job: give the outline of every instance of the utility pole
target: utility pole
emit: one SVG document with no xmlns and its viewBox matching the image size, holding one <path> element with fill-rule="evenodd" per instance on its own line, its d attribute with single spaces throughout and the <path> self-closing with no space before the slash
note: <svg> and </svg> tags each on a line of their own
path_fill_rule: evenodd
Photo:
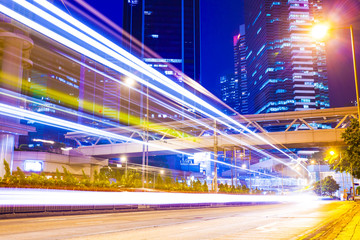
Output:
<svg viewBox="0 0 360 240">
<path fill-rule="evenodd" d="M 233 168 L 234 154 L 234 150 L 232 151 L 231 160 L 231 182 L 232 188 L 234 186 L 233 179 Z"/>
<path fill-rule="evenodd" d="M 250 171 L 251 157 L 251 150 L 249 150 L 249 165 L 250 179 L 250 194 L 252 192 L 251 179 L 252 172 Z M 244 152 L 245 154 L 245 151 Z"/>
<path fill-rule="evenodd" d="M 214 190 L 216 194 L 218 189 L 217 182 L 217 159 L 218 155 L 217 150 L 217 146 L 218 142 L 217 137 L 217 128 L 216 119 L 214 122 L 214 171 L 213 186 L 213 190 Z"/>
<path fill-rule="evenodd" d="M 148 172 L 149 158 L 148 160 L 149 154 L 149 148 L 148 144 L 149 140 L 149 88 L 147 85 L 147 89 L 146 96 L 147 96 L 146 101 L 146 144 L 147 142 L 146 147 L 146 183 L 147 189 L 149 186 Z"/>
<path fill-rule="evenodd" d="M 320 191 L 320 196 L 322 196 L 322 190 L 321 175 L 320 167 L 320 163 L 318 160 L 317 164 L 318 163 L 319 177 Z"/>
<path fill-rule="evenodd" d="M 234 155 L 234 159 L 235 161 L 234 160 L 235 170 L 235 185 L 237 188 L 237 159 L 236 148 L 235 146 L 233 150 Z"/>
</svg>

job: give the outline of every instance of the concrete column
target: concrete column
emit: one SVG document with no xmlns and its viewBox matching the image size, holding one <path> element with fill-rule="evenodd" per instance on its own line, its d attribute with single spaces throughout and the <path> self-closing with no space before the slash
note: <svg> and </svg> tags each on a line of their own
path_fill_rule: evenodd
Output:
<svg viewBox="0 0 360 240">
<path fill-rule="evenodd" d="M 32 63 L 27 57 L 22 55 L 28 55 L 28 50 L 32 48 L 33 44 L 32 40 L 28 37 L 19 33 L 22 32 L 18 29 L 14 32 L 0 32 L 0 41 L 2 49 L 0 80 L 0 88 L 6 90 L 10 90 L 14 96 L 21 95 L 23 75 L 23 65 L 27 68 L 31 67 Z M 18 139 L 17 135 L 21 132 L 15 128 L 12 130 L 4 131 L 0 135 L 0 178 L 4 175 L 5 171 L 3 162 L 4 158 L 8 162 L 12 171 L 14 146 L 19 144 L 15 143 Z M 18 107 L 22 104 L 19 99 L 3 95 L 0 95 L 0 102 L 6 104 L 13 106 Z M 0 115 L 0 123 L 6 123 L 13 126 L 17 126 L 19 130 L 21 127 L 19 119 Z"/>
<path fill-rule="evenodd" d="M 0 176 L 3 177 L 5 173 L 4 162 L 4 160 L 6 160 L 10 166 L 10 170 L 12 171 L 13 157 L 14 148 L 15 140 L 15 135 L 11 134 L 0 134 Z"/>
<path fill-rule="evenodd" d="M 94 175 L 95 169 L 99 175 L 100 171 L 100 170 L 102 166 L 98 165 L 91 164 L 90 167 L 90 180 L 93 181 L 94 179 Z"/>
<path fill-rule="evenodd" d="M 8 36 L 10 37 L 3 38 L 3 46 L 2 69 L 2 78 L 1 87 L 11 90 L 15 92 L 20 92 L 21 90 L 23 70 L 22 65 L 23 44 L 23 40 L 15 38 Z"/>
</svg>

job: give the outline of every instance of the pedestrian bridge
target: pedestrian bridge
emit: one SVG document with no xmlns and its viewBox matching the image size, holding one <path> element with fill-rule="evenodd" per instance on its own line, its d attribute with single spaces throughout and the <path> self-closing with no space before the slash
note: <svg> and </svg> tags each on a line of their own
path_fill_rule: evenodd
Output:
<svg viewBox="0 0 360 240">
<path fill-rule="evenodd" d="M 272 148 L 272 145 L 281 149 L 288 148 L 300 148 L 319 147 L 339 145 L 343 144 L 341 136 L 351 119 L 357 117 L 357 112 L 356 107 L 345 107 L 343 108 L 336 108 L 316 110 L 263 114 L 253 115 L 233 116 L 232 118 L 243 125 L 248 129 L 241 132 L 235 133 L 231 131 L 227 131 L 227 127 L 221 124 L 217 126 L 217 146 L 221 148 L 226 148 L 241 147 L 245 145 L 255 146 L 260 149 L 267 149 Z M 214 151 L 214 129 L 206 129 L 200 124 L 195 124 L 189 121 L 173 121 L 162 125 L 163 129 L 175 129 L 183 134 L 186 130 L 187 137 L 182 137 L 179 133 L 179 137 L 170 136 L 165 133 L 162 136 L 155 132 L 149 132 L 150 137 L 148 150 L 150 154 L 156 155 L 161 154 L 167 154 L 174 150 L 179 150 L 191 153 L 202 151 Z M 131 155 L 135 156 L 143 152 L 143 144 L 129 141 L 124 141 L 119 143 L 115 143 L 110 139 L 74 132 L 67 134 L 67 138 L 71 138 L 78 142 L 79 147 L 76 149 L 86 155 L 106 157 L 113 157 L 122 154 Z M 134 126 L 130 129 L 119 129 L 115 128 L 106 130 L 118 134 L 125 134 L 130 138 L 144 138 L 144 133 L 143 129 Z M 89 147 L 82 144 L 82 143 L 85 138 L 93 141 Z M 209 119 L 201 119 L 201 122 L 210 125 L 214 121 Z M 255 133 L 258 137 L 254 137 L 251 133 Z M 151 127 L 151 125 L 148 129 L 156 129 Z M 155 127 L 159 129 L 160 125 Z"/>
</svg>

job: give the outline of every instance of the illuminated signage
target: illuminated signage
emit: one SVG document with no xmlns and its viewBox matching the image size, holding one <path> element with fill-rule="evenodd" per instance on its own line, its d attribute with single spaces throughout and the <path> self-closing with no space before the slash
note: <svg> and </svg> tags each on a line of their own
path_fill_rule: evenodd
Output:
<svg viewBox="0 0 360 240">
<path fill-rule="evenodd" d="M 44 164 L 43 161 L 37 160 L 25 160 L 24 163 L 24 169 L 25 171 L 34 172 L 41 172 L 43 169 Z"/>
</svg>

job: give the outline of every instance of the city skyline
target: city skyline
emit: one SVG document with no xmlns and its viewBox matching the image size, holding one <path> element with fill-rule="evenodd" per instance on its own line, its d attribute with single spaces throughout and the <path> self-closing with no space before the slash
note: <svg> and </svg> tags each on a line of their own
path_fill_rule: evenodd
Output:
<svg viewBox="0 0 360 240">
<path fill-rule="evenodd" d="M 249 107 L 249 113 L 253 114 L 290 111 L 296 111 L 329 108 L 328 85 L 327 79 L 326 60 L 324 49 L 325 44 L 313 39 L 309 32 L 309 28 L 314 24 L 323 20 L 322 15 L 323 6 L 321 1 L 284 0 L 273 2 L 263 0 L 245 1 L 246 51 L 246 57 L 248 101 L 252 103 Z"/>
<path fill-rule="evenodd" d="M 257 204 L 280 203 L 268 207 L 277 217 L 298 202 L 303 203 L 292 215 L 301 217 L 301 224 L 306 219 L 320 207 L 312 201 L 321 202 L 326 196 L 355 200 L 355 183 L 359 184 L 360 166 L 358 157 L 360 143 L 359 106 L 335 108 L 329 104 L 326 62 L 324 47 L 338 38 L 348 40 L 337 28 L 353 22 L 334 18 L 332 31 L 324 42 L 311 40 L 308 31 L 314 23 L 321 22 L 322 0 L 253 0 L 221 2 L 198 0 L 122 0 L 113 5 L 97 1 L 97 6 L 90 6 L 86 1 L 4 0 L 0 3 L 0 176 L 1 194 L 5 196 L 0 212 L 17 217 L 17 213 L 41 214 L 104 210 L 108 211 L 147 210 L 152 221 L 140 221 L 139 226 L 146 235 L 149 228 L 154 229 L 156 236 L 164 236 L 164 232 L 154 228 L 152 209 L 198 207 L 196 222 L 192 211 L 184 211 L 184 218 L 179 215 L 173 219 L 174 226 L 188 224 L 192 225 L 204 220 L 209 238 L 230 238 L 252 229 L 260 239 L 268 235 L 268 223 L 280 239 L 286 234 L 293 237 L 305 231 L 304 224 L 296 231 L 287 218 L 268 221 L 269 214 L 254 216 L 254 222 L 263 222 L 255 227 L 252 222 L 246 230 L 241 211 L 230 216 L 203 215 L 201 207 L 226 205 L 243 204 L 242 209 L 265 209 Z M 346 52 L 355 45 L 338 41 L 332 50 L 341 54 L 330 59 L 330 69 L 343 73 L 336 81 L 346 87 L 347 96 L 341 100 L 351 99 L 354 82 L 352 70 L 357 68 L 351 65 L 344 67 L 349 57 Z M 130 224 L 102 224 L 100 236 L 128 235 L 127 228 L 140 230 L 136 221 Z M 96 238 L 98 229 L 85 230 L 89 226 L 99 225 L 99 221 L 87 220 L 88 225 L 71 229 L 66 236 L 84 236 Z M 203 68 L 202 84 L 183 75 L 197 76 L 198 45 L 202 45 Z M 238 214 L 240 218 L 231 232 L 228 223 L 224 229 L 218 227 L 219 220 L 230 219 Z M 195 230 L 204 239 L 204 229 L 192 228 L 180 233 L 194 239 Z M 174 229 L 164 217 L 161 221 L 174 237 Z M 15 235 L 23 236 L 35 233 L 21 228 Z M 210 92 L 216 88 L 223 93 L 222 101 Z M 199 9 L 201 18 L 201 32 L 196 20 Z M 100 4 L 114 15 L 110 16 L 99 8 Z M 241 24 L 243 15 L 237 11 L 243 7 L 245 25 Z M 214 217 L 214 227 L 207 226 L 212 222 L 206 216 Z M 4 235 L 14 235 L 10 228 Z M 40 188 L 29 192 L 23 188 Z M 128 29 L 130 34 L 123 30 L 119 25 Z M 334 211 L 331 204 L 326 211 Z M 51 230 L 51 234 L 61 236 Z"/>
<path fill-rule="evenodd" d="M 220 77 L 229 73 L 233 72 L 233 36 L 237 34 L 240 25 L 244 23 L 243 16 L 243 1 L 230 1 L 225 4 L 211 0 L 209 1 L 200 1 L 201 21 L 201 60 L 202 78 L 207 79 L 201 83 L 207 89 L 220 98 Z M 353 89 L 353 75 L 351 67 L 352 63 L 350 44 L 350 38 L 347 31 L 338 30 L 333 37 L 326 42 L 326 54 L 330 56 L 328 64 L 328 74 L 330 103 L 335 107 L 347 106 L 354 105 L 355 91 L 348 93 L 347 89 Z M 344 26 L 354 23 L 359 22 L 359 18 L 356 13 L 360 8 L 360 4 L 353 0 L 339 1 L 341 0 L 331 0 L 324 3 L 325 18 L 334 20 L 338 24 Z M 117 13 L 116 8 L 109 8 L 97 1 L 87 1 L 97 9 L 111 19 L 116 23 L 122 23 L 122 19 Z M 112 3 L 120 8 L 119 1 L 108 0 L 108 4 Z M 355 37 L 360 29 L 355 24 Z M 347 80 L 346 81 L 338 82 L 339 77 Z M 331 60 L 333 59 L 341 59 L 340 63 Z M 356 38 L 356 45 L 360 43 L 360 40 Z M 214 59 L 221 59 L 221 61 L 214 61 Z M 357 50 L 357 56 L 360 57 L 360 55 Z M 331 91 L 331 89 L 336 89 L 336 91 Z M 215 18 L 212 16 L 220 16 Z"/>
</svg>

